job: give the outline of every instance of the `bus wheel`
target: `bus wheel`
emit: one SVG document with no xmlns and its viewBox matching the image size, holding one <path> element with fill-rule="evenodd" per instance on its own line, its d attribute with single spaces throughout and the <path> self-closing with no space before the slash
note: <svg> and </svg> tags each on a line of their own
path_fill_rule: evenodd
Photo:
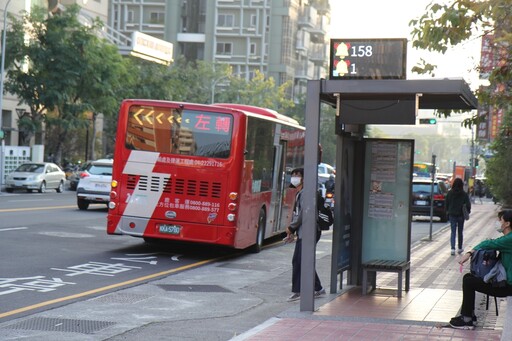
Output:
<svg viewBox="0 0 512 341">
<path fill-rule="evenodd" d="M 252 246 L 251 251 L 254 253 L 259 253 L 262 249 L 263 244 L 264 240 L 266 220 L 266 214 L 264 209 L 262 208 L 259 215 L 258 222 L 258 228 L 256 238 L 256 243 Z"/>
</svg>

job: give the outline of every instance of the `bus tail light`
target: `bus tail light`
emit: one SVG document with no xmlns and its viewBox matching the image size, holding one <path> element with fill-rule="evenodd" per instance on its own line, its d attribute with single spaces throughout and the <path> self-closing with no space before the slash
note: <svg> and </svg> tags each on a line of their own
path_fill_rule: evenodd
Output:
<svg viewBox="0 0 512 341">
<path fill-rule="evenodd" d="M 112 210 L 116 208 L 116 203 L 112 201 L 110 201 L 108 205 L 109 209 L 113 209 Z"/>
<path fill-rule="evenodd" d="M 229 199 L 235 201 L 233 200 L 237 200 L 238 196 L 238 193 L 236 192 L 230 192 L 229 195 Z"/>
<path fill-rule="evenodd" d="M 231 222 L 235 221 L 235 219 L 236 215 L 234 214 L 228 214 L 227 216 L 227 220 Z"/>
<path fill-rule="evenodd" d="M 237 206 L 235 203 L 231 203 L 229 204 L 228 205 L 228 210 L 231 211 L 235 211 Z"/>
<path fill-rule="evenodd" d="M 117 188 L 118 186 L 118 182 L 116 180 L 112 180 L 111 183 L 111 187 L 113 188 Z"/>
</svg>

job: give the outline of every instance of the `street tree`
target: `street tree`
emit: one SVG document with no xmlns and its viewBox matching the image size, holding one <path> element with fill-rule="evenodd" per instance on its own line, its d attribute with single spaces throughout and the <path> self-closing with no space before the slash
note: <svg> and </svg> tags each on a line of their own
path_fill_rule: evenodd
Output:
<svg viewBox="0 0 512 341">
<path fill-rule="evenodd" d="M 113 106 L 111 115 L 104 115 L 104 122 L 103 133 L 105 142 L 104 147 L 104 154 L 109 155 L 113 154 L 117 127 L 117 115 L 120 103 L 122 99 L 130 98 L 164 100 L 172 100 L 173 87 L 168 84 L 171 80 L 171 66 L 161 64 L 135 57 L 129 56 L 123 58 L 123 63 L 116 63 L 116 67 L 120 68 L 119 73 L 122 87 L 111 92 L 116 93 L 116 99 L 111 103 Z"/>
<path fill-rule="evenodd" d="M 7 33 L 6 74 L 5 89 L 19 98 L 21 104 L 26 104 L 31 110 L 19 121 L 26 135 L 26 141 L 43 127 L 43 121 L 49 136 L 53 136 L 55 145 L 48 146 L 60 163 L 63 145 L 75 130 L 84 127 L 89 123 L 85 113 L 111 112 L 113 106 L 116 88 L 120 86 L 118 74 L 122 60 L 115 49 L 108 45 L 97 36 L 102 24 L 97 19 L 89 25 L 83 25 L 78 18 L 80 6 L 68 6 L 65 11 L 49 16 L 45 9 L 36 7 L 30 12 L 22 11 L 20 17 L 11 16 L 12 25 Z"/>
<path fill-rule="evenodd" d="M 165 65 L 135 57 L 127 57 L 126 61 L 129 69 L 128 76 L 130 85 L 124 89 L 123 98 L 135 98 L 146 99 L 167 100 L 171 100 L 172 96 L 173 90 L 169 85 L 172 77 L 171 70 L 172 66 Z"/>
<path fill-rule="evenodd" d="M 222 102 L 237 103 L 267 108 L 283 113 L 295 105 L 288 97 L 286 93 L 287 89 L 291 86 L 291 82 L 286 82 L 279 86 L 277 85 L 272 77 L 266 78 L 264 74 L 258 71 L 254 71 L 254 77 L 247 81 L 245 77 L 241 77 L 237 75 L 230 76 L 227 80 L 229 86 L 225 87 L 221 93 L 217 97 L 216 102 Z"/>
<path fill-rule="evenodd" d="M 503 117 L 501 130 L 491 148 L 495 155 L 487 161 L 487 178 L 492 190 L 500 201 L 505 205 L 512 205 L 512 198 L 504 193 L 512 193 L 512 183 L 507 177 L 503 176 L 501 169 L 512 162 L 510 151 L 502 147 L 509 144 L 511 127 L 512 103 L 512 0 L 451 0 L 442 2 L 434 1 L 426 9 L 424 15 L 411 21 L 413 40 L 413 47 L 430 51 L 445 53 L 449 47 L 461 44 L 471 39 L 478 39 L 484 36 L 491 37 L 493 42 L 493 53 L 496 59 L 494 68 L 490 70 L 488 78 L 489 86 L 480 88 L 477 94 L 480 106 L 489 107 L 496 112 L 500 111 Z M 436 67 L 424 61 L 420 65 L 414 66 L 413 71 L 430 74 Z M 484 115 L 475 115 L 470 119 L 464 122 L 466 126 L 478 124 L 488 118 Z M 445 115 L 451 114 L 445 111 Z"/>
<path fill-rule="evenodd" d="M 220 91 L 219 85 L 231 75 L 231 67 L 227 64 L 217 64 L 200 60 L 192 61 L 187 61 L 183 56 L 175 60 L 170 70 L 170 79 L 168 83 L 172 100 L 190 102 L 204 104 L 208 104 L 214 101 L 218 102 L 217 98 L 215 95 L 216 91 Z"/>
</svg>

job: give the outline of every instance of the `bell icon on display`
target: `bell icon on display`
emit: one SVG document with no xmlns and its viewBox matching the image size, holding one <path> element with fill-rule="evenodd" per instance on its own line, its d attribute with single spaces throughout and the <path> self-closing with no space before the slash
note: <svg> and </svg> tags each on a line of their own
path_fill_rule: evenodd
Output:
<svg viewBox="0 0 512 341">
<path fill-rule="evenodd" d="M 340 59 L 344 59 L 347 55 L 348 57 L 348 49 L 350 48 L 350 44 L 340 43 L 337 48 L 336 52 L 336 56 L 342 58 Z"/>
<path fill-rule="evenodd" d="M 339 76 L 343 76 L 346 74 L 348 74 L 348 66 L 350 65 L 350 61 L 348 61 L 340 60 L 336 65 L 336 70 Z"/>
</svg>

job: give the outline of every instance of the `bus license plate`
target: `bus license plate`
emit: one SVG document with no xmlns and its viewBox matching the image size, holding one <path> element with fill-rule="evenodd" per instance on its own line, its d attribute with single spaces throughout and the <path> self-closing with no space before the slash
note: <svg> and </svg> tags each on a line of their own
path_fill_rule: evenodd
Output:
<svg viewBox="0 0 512 341">
<path fill-rule="evenodd" d="M 168 234 L 179 235 L 180 233 L 181 226 L 177 225 L 160 224 L 158 227 L 159 227 L 159 232 L 161 233 Z"/>
</svg>

